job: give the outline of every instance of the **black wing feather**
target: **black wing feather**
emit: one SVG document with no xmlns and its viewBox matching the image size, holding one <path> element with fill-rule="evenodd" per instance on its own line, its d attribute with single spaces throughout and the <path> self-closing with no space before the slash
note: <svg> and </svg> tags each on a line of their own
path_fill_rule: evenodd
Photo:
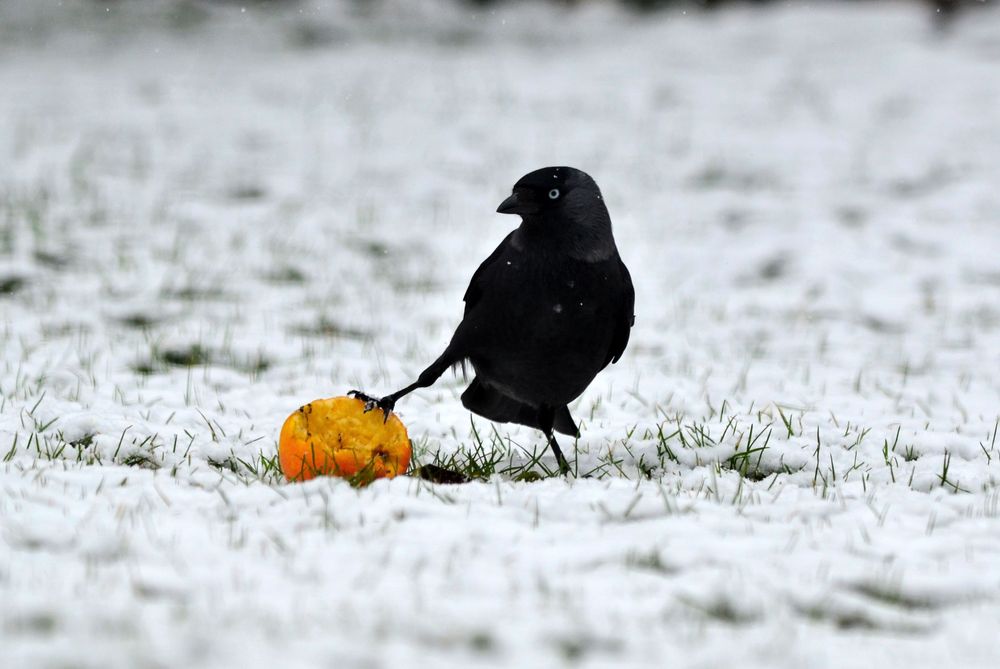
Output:
<svg viewBox="0 0 1000 669">
<path fill-rule="evenodd" d="M 634 289 L 630 274 L 626 266 L 619 257 L 618 262 L 623 284 L 623 297 L 621 310 L 618 315 L 617 322 L 608 358 L 611 363 L 615 363 L 619 360 L 627 346 L 630 336 L 630 331 L 635 322 L 634 307 Z"/>
<path fill-rule="evenodd" d="M 493 265 L 503 254 L 507 249 L 510 243 L 511 238 L 516 230 L 510 233 L 499 245 L 481 264 L 474 274 L 463 298 L 465 305 L 464 315 L 467 316 L 472 309 L 482 296 L 483 292 L 482 280 L 489 267 Z"/>
</svg>

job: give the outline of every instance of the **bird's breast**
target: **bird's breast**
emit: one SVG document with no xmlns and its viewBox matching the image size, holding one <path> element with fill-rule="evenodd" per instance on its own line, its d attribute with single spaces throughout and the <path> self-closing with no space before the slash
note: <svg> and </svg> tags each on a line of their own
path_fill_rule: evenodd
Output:
<svg viewBox="0 0 1000 669">
<path fill-rule="evenodd" d="M 475 332 L 471 358 L 479 374 L 511 396 L 530 402 L 549 401 L 553 397 L 567 403 L 580 394 L 606 362 L 614 331 L 613 312 L 620 298 L 608 291 L 608 273 L 589 264 L 569 261 L 534 262 L 514 257 L 501 262 L 474 314 L 467 316 Z"/>
</svg>

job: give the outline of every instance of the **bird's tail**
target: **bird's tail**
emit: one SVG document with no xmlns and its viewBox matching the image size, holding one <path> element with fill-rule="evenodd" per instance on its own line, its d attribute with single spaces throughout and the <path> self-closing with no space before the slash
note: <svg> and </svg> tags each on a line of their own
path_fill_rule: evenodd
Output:
<svg viewBox="0 0 1000 669">
<path fill-rule="evenodd" d="M 469 410 L 487 419 L 498 422 L 511 422 L 542 430 L 539 409 L 525 404 L 508 397 L 485 385 L 475 378 L 461 397 L 463 405 Z M 578 435 L 578 429 L 566 405 L 555 410 L 553 429 L 558 432 L 575 437 Z"/>
</svg>

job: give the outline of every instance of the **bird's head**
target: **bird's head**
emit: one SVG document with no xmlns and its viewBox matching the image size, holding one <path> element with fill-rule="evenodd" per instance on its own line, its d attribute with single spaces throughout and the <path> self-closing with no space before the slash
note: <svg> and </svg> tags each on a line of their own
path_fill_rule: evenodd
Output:
<svg viewBox="0 0 1000 669">
<path fill-rule="evenodd" d="M 595 212 L 606 212 L 601 193 L 593 179 L 583 171 L 570 167 L 563 166 L 542 168 L 525 175 L 513 187 L 511 196 L 504 200 L 497 209 L 497 213 L 521 215 L 523 219 L 536 218 L 564 218 L 573 219 L 590 216 Z"/>
<path fill-rule="evenodd" d="M 515 245 L 543 240 L 548 244 L 556 244 L 570 257 L 590 261 L 604 260 L 617 252 L 613 236 L 610 217 L 598 186 L 590 176 L 577 169 L 565 166 L 544 168 L 525 175 L 514 185 L 512 195 L 502 202 L 498 209 L 499 213 L 520 215 L 523 221 L 514 239 Z"/>
</svg>

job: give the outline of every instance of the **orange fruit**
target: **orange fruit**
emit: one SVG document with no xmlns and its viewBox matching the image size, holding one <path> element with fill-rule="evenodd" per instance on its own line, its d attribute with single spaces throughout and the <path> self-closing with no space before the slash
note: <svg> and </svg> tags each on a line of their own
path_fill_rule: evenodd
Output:
<svg viewBox="0 0 1000 669">
<path fill-rule="evenodd" d="M 387 421 L 383 421 L 383 412 L 378 409 L 365 413 L 363 400 L 342 396 L 316 400 L 301 407 L 287 418 L 281 429 L 278 448 L 279 459 L 283 473 L 289 481 L 304 481 L 319 475 L 332 475 L 351 479 L 352 483 L 365 484 L 376 478 L 393 477 L 406 471 L 411 457 L 411 445 L 405 427 L 395 414 L 390 414 Z"/>
</svg>

